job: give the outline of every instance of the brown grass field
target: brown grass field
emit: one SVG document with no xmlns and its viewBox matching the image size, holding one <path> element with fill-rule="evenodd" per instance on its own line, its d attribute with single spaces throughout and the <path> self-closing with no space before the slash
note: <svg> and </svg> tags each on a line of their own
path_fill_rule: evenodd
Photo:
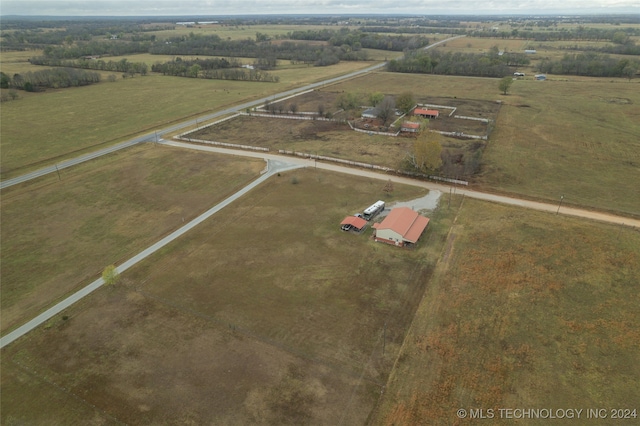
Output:
<svg viewBox="0 0 640 426">
<path fill-rule="evenodd" d="M 54 174 L 29 183 L 3 190 L 0 207 L 2 211 L 1 232 L 2 267 L 1 306 L 1 329 L 5 332 L 29 320 L 54 302 L 98 278 L 106 265 L 124 261 L 207 209 L 256 177 L 264 166 L 263 161 L 199 153 L 166 147 L 157 147 L 148 144 L 128 149 L 60 172 L 60 179 Z"/>
<path fill-rule="evenodd" d="M 423 195 L 425 190 L 397 185 L 389 196 L 381 191 L 385 183 L 306 169 L 273 178 L 192 232 L 124 274 L 122 283 L 112 288 L 102 288 L 52 321 L 2 351 L 2 423 L 44 424 L 53 417 L 69 423 L 88 418 L 96 424 L 126 423 L 139 424 L 363 424 L 376 402 L 446 238 L 455 210 L 442 207 L 429 215 L 433 218 L 419 245 L 411 251 L 372 242 L 369 229 L 363 235 L 341 232 L 338 225 L 344 216 L 367 207 L 374 199 L 407 200 Z M 33 399 L 26 397 L 35 386 L 44 390 Z"/>
<path fill-rule="evenodd" d="M 555 420 L 564 424 L 637 424 L 637 417 L 624 420 L 611 419 L 610 408 L 639 409 L 640 391 L 637 384 L 640 379 L 639 287 L 640 279 L 640 233 L 636 230 L 577 220 L 465 199 L 435 273 L 426 291 L 397 361 L 387 387 L 370 424 L 379 425 L 548 424 L 549 419 L 514 421 L 500 418 L 500 408 L 567 409 L 605 408 L 609 417 L 605 420 L 586 420 L 586 412 L 580 421 Z M 459 419 L 456 413 L 460 409 L 495 410 L 493 420 Z"/>
</svg>

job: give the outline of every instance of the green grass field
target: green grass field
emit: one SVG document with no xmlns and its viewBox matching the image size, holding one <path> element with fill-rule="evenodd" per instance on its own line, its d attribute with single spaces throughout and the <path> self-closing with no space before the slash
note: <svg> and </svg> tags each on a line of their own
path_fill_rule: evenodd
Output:
<svg viewBox="0 0 640 426">
<path fill-rule="evenodd" d="M 640 178 L 640 128 L 640 82 L 634 80 L 567 77 L 555 78 L 542 82 L 529 79 L 515 81 L 507 96 L 499 94 L 498 79 L 404 74 L 379 72 L 332 86 L 330 90 L 365 93 L 372 87 L 387 94 L 398 94 L 412 87 L 415 97 L 432 96 L 501 101 L 502 105 L 494 130 L 490 137 L 483 156 L 481 174 L 472 182 L 477 189 L 512 193 L 555 202 L 564 194 L 564 202 L 584 207 L 615 211 L 634 216 L 640 215 L 640 199 L 636 185 Z"/>
<path fill-rule="evenodd" d="M 209 208 L 256 177 L 264 166 L 263 161 L 199 153 L 147 144 L 128 149 L 60 172 L 60 179 L 54 174 L 29 183 L 3 190 L 2 197 L 1 247 L 2 251 L 1 321 L 3 333 L 22 324 L 56 301 L 99 277 L 105 266 L 124 261 Z"/>
<path fill-rule="evenodd" d="M 436 425 L 475 424 L 513 424 L 513 420 L 500 419 L 498 408 L 560 409 L 579 408 L 604 408 L 608 410 L 618 408 L 638 409 L 639 390 L 636 384 L 640 378 L 639 290 L 640 234 L 635 230 L 560 217 L 466 199 L 449 236 L 446 248 L 416 315 L 371 425 L 428 424 Z M 459 419 L 456 413 L 459 408 L 495 410 L 494 420 Z M 616 420 L 609 418 L 596 424 L 637 424 L 637 419 Z M 523 424 L 547 424 L 549 419 L 536 421 L 526 419 Z M 589 423 L 584 412 L 581 424 Z"/>
<path fill-rule="evenodd" d="M 307 83 L 342 74 L 370 65 L 370 63 L 350 62 L 328 67 L 310 67 L 303 72 L 299 69 L 284 69 L 273 72 L 281 78 L 280 83 L 265 83 L 193 79 L 155 75 L 123 79 L 112 82 L 105 81 L 96 85 L 78 88 L 52 90 L 42 93 L 19 93 L 20 99 L 4 103 L 0 111 L 1 171 L 3 178 L 14 177 L 30 170 L 52 164 L 143 133 L 202 114 L 209 113 L 240 103 L 270 95 Z"/>
</svg>

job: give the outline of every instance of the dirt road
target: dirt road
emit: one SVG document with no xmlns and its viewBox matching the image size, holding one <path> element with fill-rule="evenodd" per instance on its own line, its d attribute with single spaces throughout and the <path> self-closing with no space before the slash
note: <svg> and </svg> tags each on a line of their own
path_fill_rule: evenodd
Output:
<svg viewBox="0 0 640 426">
<path fill-rule="evenodd" d="M 233 155 L 273 160 L 342 173 L 360 176 L 369 178 L 422 187 L 431 190 L 438 190 L 444 194 L 449 192 L 452 186 L 432 182 L 428 182 L 387 174 L 355 168 L 346 167 L 335 164 L 315 161 L 311 159 L 284 156 L 260 152 L 243 151 L 184 143 L 173 141 L 162 141 L 163 144 L 172 146 Z M 454 192 L 459 195 L 482 200 L 564 215 L 638 228 L 640 228 L 640 220 L 606 213 L 570 207 L 547 203 L 528 200 L 507 196 L 476 191 L 466 188 L 457 187 Z"/>
</svg>

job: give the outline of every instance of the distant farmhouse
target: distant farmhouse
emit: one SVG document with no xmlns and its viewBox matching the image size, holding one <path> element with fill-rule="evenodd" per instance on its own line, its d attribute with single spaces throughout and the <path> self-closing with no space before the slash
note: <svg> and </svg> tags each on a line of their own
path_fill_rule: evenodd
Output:
<svg viewBox="0 0 640 426">
<path fill-rule="evenodd" d="M 426 118 L 434 119 L 438 118 L 439 114 L 439 110 L 434 110 L 419 108 L 415 108 L 413 112 L 414 115 L 420 116 Z"/>
<path fill-rule="evenodd" d="M 429 222 L 429 218 L 420 215 L 408 207 L 399 207 L 391 210 L 388 216 L 380 223 L 375 223 L 373 226 L 375 234 L 374 237 L 375 241 L 400 246 L 416 244 Z"/>
</svg>

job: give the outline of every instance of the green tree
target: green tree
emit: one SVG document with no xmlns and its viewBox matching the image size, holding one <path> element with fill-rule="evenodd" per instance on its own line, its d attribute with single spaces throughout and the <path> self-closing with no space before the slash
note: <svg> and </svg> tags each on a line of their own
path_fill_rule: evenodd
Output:
<svg viewBox="0 0 640 426">
<path fill-rule="evenodd" d="M 430 132 L 423 132 L 415 141 L 411 158 L 414 168 L 423 172 L 434 172 L 440 168 L 442 164 L 441 154 L 442 152 L 442 135 L 436 132 L 428 131 Z"/>
<path fill-rule="evenodd" d="M 115 265 L 109 265 L 103 270 L 102 274 L 102 278 L 106 286 L 114 286 L 120 280 L 120 276 Z"/>
<path fill-rule="evenodd" d="M 371 106 L 376 107 L 379 103 L 383 101 L 384 97 L 385 97 L 383 93 L 379 92 L 374 92 L 369 95 L 369 101 L 371 105 Z"/>
<path fill-rule="evenodd" d="M 396 97 L 395 104 L 399 110 L 406 114 L 413 109 L 416 104 L 413 94 L 410 92 L 403 92 Z"/>
<path fill-rule="evenodd" d="M 505 76 L 500 80 L 499 85 L 499 90 L 503 92 L 504 95 L 506 95 L 511 86 L 513 82 L 513 78 L 509 76 Z"/>
<path fill-rule="evenodd" d="M 0 88 L 9 88 L 10 83 L 11 81 L 9 76 L 3 72 L 0 72 Z"/>
<path fill-rule="evenodd" d="M 193 64 L 189 69 L 189 75 L 190 77 L 197 78 L 201 69 L 201 66 L 198 64 Z"/>
</svg>

